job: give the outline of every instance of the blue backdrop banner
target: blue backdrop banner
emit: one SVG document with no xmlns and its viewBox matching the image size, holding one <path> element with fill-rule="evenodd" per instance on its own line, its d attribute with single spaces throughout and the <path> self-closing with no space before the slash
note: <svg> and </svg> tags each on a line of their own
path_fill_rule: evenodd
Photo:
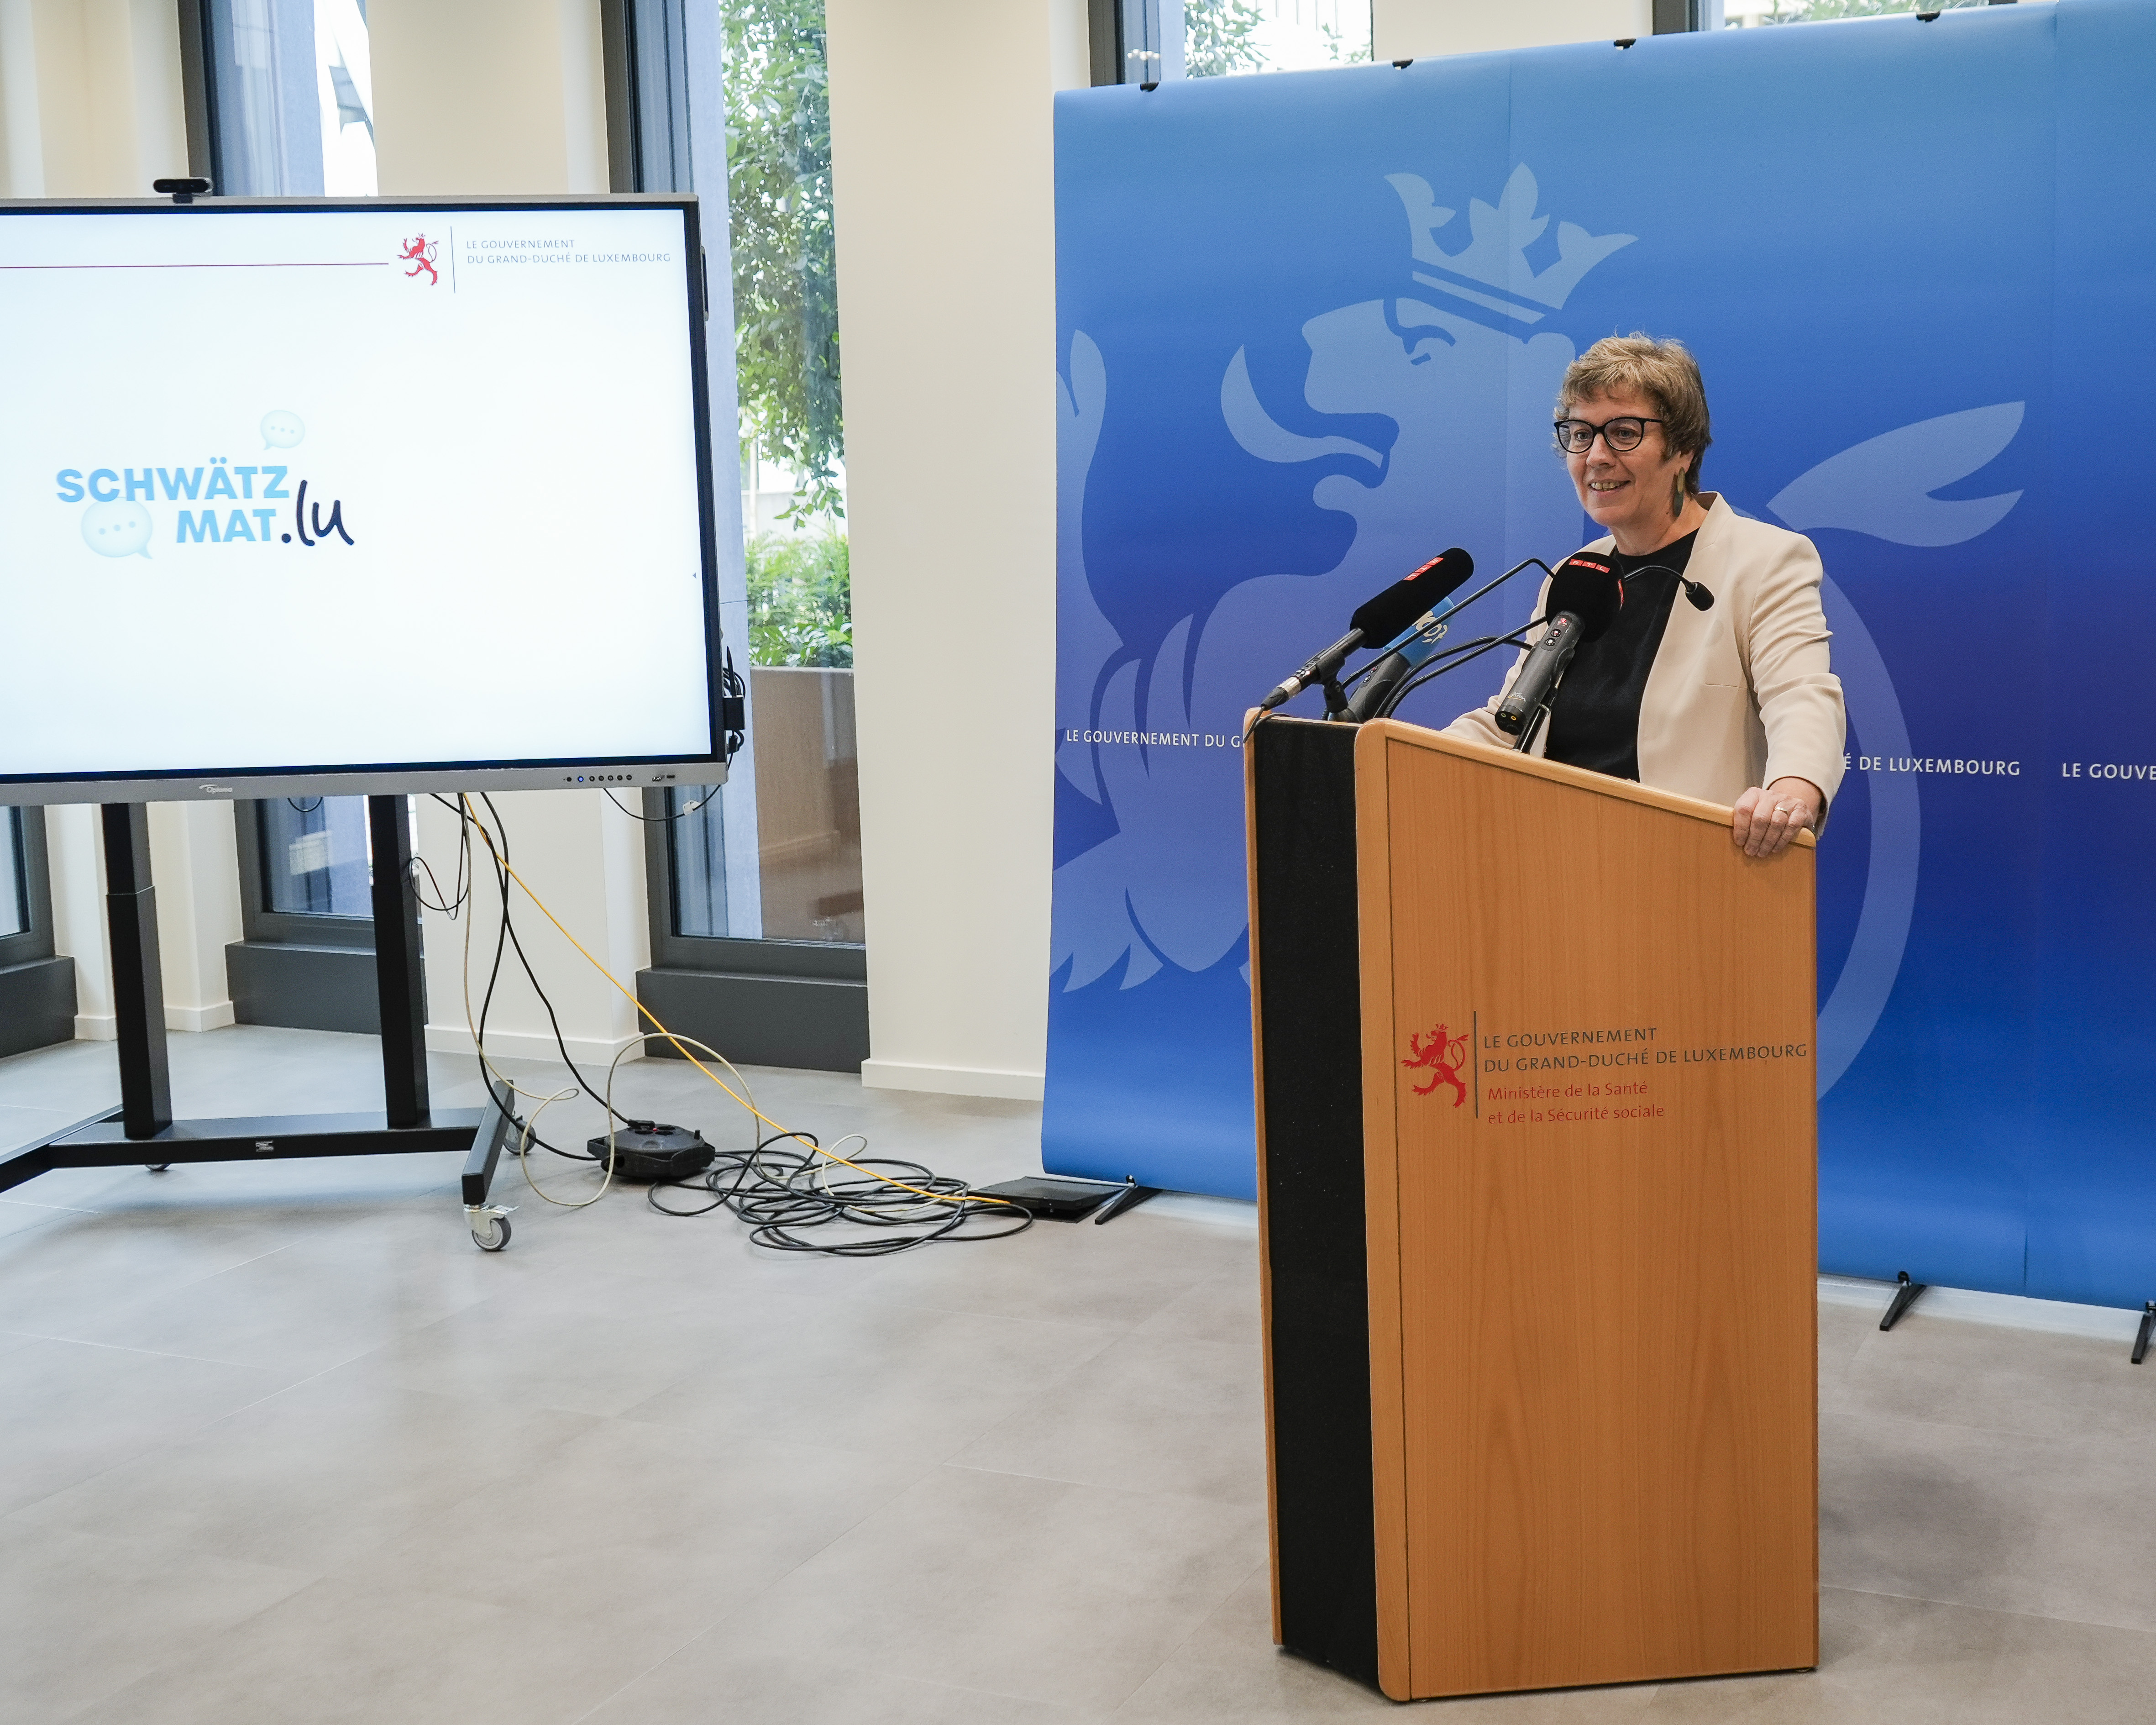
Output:
<svg viewBox="0 0 2156 1725">
<path fill-rule="evenodd" d="M 1551 407 L 1564 367 L 1598 336 L 1636 329 L 1684 339 L 1702 361 L 1717 433 L 1703 479 L 1742 511 L 1810 534 L 1825 557 L 1835 665 L 1849 696 L 1851 768 L 1820 860 L 1822 1260 L 1828 1270 L 2132 1306 L 2156 1293 L 2156 1157 L 2146 1118 L 2156 1064 L 2146 999 L 2156 957 L 2148 841 L 2156 824 L 2156 681 L 2144 667 L 2156 598 L 2137 539 L 2148 440 L 2135 331 L 2156 290 L 2155 118 L 2142 80 L 2156 59 L 2156 9 L 2133 0 L 2065 0 L 2056 6 L 1990 8 L 1367 67 L 1066 93 L 1057 105 L 1060 515 L 1054 947 L 1045 1153 L 1050 1168 L 1245 1197 L 1255 1189 L 1239 718 L 1379 588 L 1451 543 L 1493 572 L 1532 554 L 1554 562 L 1593 536 L 1550 441 Z M 1403 716 L 1440 725 L 1496 686 L 1496 655 L 1414 698 Z M 1534 589 L 1524 578 L 1462 616 L 1460 634 L 1524 622 Z"/>
</svg>

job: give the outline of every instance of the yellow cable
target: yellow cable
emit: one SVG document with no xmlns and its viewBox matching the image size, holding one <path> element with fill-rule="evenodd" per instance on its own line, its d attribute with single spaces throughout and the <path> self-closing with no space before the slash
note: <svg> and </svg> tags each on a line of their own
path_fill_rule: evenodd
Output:
<svg viewBox="0 0 2156 1725">
<path fill-rule="evenodd" d="M 1016 1208 L 1010 1201 L 975 1194 L 947 1194 L 931 1192 L 886 1175 L 840 1157 L 791 1129 L 781 1126 L 736 1092 L 694 1055 L 664 1024 L 567 929 L 514 870 L 500 848 L 493 845 L 490 834 L 472 810 L 468 793 L 459 793 L 466 816 L 486 838 L 504 872 L 519 886 L 568 942 L 654 1026 L 654 1033 L 670 1041 L 698 1071 L 773 1131 L 822 1156 L 877 1180 L 930 1200 L 950 1204 L 977 1203 Z"/>
</svg>

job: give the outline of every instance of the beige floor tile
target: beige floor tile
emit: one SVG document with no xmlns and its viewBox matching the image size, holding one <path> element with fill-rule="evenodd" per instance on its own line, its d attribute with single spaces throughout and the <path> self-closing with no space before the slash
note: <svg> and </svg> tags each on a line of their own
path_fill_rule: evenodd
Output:
<svg viewBox="0 0 2156 1725">
<path fill-rule="evenodd" d="M 597 1624 L 573 1607 L 560 1612 L 529 1603 L 515 1609 L 429 1594 L 408 1587 L 378 1590 L 332 1579 L 317 1582 L 230 1629 L 203 1638 L 191 1649 L 74 1717 L 74 1725 L 571 1725 L 675 1648 L 666 1638 Z"/>
<path fill-rule="evenodd" d="M 531 1412 L 480 1398 L 451 1397 L 385 1388 L 346 1369 L 309 1380 L 220 1420 L 180 1441 L 166 1443 L 19 1512 L 24 1521 L 115 1538 L 155 1537 L 222 1557 L 326 1574 L 419 1525 L 437 1525 L 453 1507 L 495 1482 L 536 1468 L 596 1423 L 589 1416 L 547 1410 Z"/>
<path fill-rule="evenodd" d="M 1821 1564 L 1825 1585 L 2156 1631 L 2156 1495 L 2146 1490 L 2146 1457 L 2115 1442 L 2034 1438 L 1995 1430 L 1878 1416 L 1832 1414 L 1821 1420 Z"/>
<path fill-rule="evenodd" d="M 1260 1277 L 1255 1249 L 1246 1263 L 1192 1286 L 1141 1323 L 1135 1332 L 1145 1336 L 1171 1336 L 1196 1341 L 1260 1346 L 1262 1340 Z"/>
<path fill-rule="evenodd" d="M 700 1725 L 723 1716 L 726 1725 L 1103 1725 L 1118 1716 L 808 1661 L 761 1654 L 715 1635 L 701 1638 L 639 1678 L 588 1715 L 588 1725 Z"/>
<path fill-rule="evenodd" d="M 388 1590 L 403 1586 L 509 1607 L 531 1602 L 638 1634 L 660 1633 L 679 1642 L 703 1631 L 854 1527 L 921 1477 L 924 1465 L 901 1459 L 747 1439 L 715 1443 L 694 1433 L 608 1420 L 342 1567 L 342 1576 Z"/>
<path fill-rule="evenodd" d="M 292 1376 L 242 1365 L 38 1337 L 0 1353 L 0 1514 L 33 1503 L 162 1445 L 175 1441 L 288 1385 Z"/>
<path fill-rule="evenodd" d="M 1142 1208 L 1103 1226 L 1045 1222 L 995 1247 L 934 1249 L 893 1258 L 855 1291 L 855 1296 L 919 1307 L 1132 1328 L 1151 1317 L 1199 1284 L 1255 1263 L 1255 1242 L 1230 1230 L 1149 1216 Z"/>
<path fill-rule="evenodd" d="M 1822 1594 L 1822 1665 L 1816 1673 L 1663 1685 L 1646 1715 L 1648 1725 L 1728 1720 L 1756 1725 L 2140 1725 L 2152 1717 L 2150 1697 L 2156 1694 L 2156 1636 L 1928 1601 L 1828 1589 Z"/>
<path fill-rule="evenodd" d="M 311 1574 L 208 1555 L 165 1540 L 107 1538 L 0 1519 L 0 1716 L 20 1725 L 49 1725 L 66 1719 L 312 1584 Z"/>
<path fill-rule="evenodd" d="M 1255 1345 L 1192 1340 L 1156 1334 L 1132 1334 L 1101 1350 L 953 1457 L 960 1466 L 1137 1491 L 1201 1497 L 1264 1509 L 1266 1488 L 1261 1355 Z"/>
<path fill-rule="evenodd" d="M 1866 1334 L 1845 1371 L 1844 1408 L 1904 1419 L 1958 1424 L 2035 1436 L 2143 1442 L 2156 1428 L 2156 1372 L 2131 1365 L 2128 1348 L 2097 1339 L 2066 1334 L 2033 1335 L 1950 1318 L 1927 1318 L 1920 1304 L 1890 1332 Z"/>
<path fill-rule="evenodd" d="M 708 1358 L 657 1394 L 623 1410 L 625 1418 L 688 1429 L 719 1441 L 756 1438 L 916 1458 L 923 1465 L 950 1456 L 1068 1378 L 1117 1338 L 1108 1327 L 825 1298 L 791 1301 L 783 1311 L 733 1326 Z"/>
<path fill-rule="evenodd" d="M 721 1631 L 733 1645 L 931 1682 L 1095 1710 L 1120 1704 L 1239 1585 L 1265 1554 L 1264 1512 L 1196 1499 L 1124 1492 L 947 1466 L 937 1469 L 728 1619 Z"/>
</svg>

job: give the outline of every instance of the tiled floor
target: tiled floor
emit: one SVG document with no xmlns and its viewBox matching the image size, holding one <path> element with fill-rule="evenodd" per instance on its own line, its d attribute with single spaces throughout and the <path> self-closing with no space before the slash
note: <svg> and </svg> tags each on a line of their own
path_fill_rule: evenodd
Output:
<svg viewBox="0 0 2156 1725">
<path fill-rule="evenodd" d="M 1083 1721 L 1334 1721 L 1386 1714 L 1389 1702 L 1269 1645 L 1254 1232 L 1239 1208 L 1164 1199 L 1101 1229 L 1043 1224 L 1017 1239 L 877 1261 L 770 1259 L 730 1219 L 663 1219 L 626 1191 L 583 1212 L 550 1209 L 508 1168 L 497 1190 L 518 1209 L 511 1250 L 482 1255 L 465 1234 L 450 1157 L 54 1173 L 0 1198 L 0 1712 L 8 1722 L 320 1722 L 1067 1725 Z M 1447 1720 L 2021 1724 L 2156 1721 L 2156 1362 L 2136 1370 L 2119 1342 L 1990 1327 L 1917 1312 L 1884 1337 L 1871 1308 L 1821 1306 L 1825 1663 L 1818 1674 L 1439 1703 Z M 1035 1109 L 873 1091 L 828 1074 L 752 1074 L 769 1112 L 983 1182 L 1033 1167 Z M 178 1105 L 192 1115 L 368 1106 L 378 1079 L 371 1040 L 244 1028 L 172 1040 Z M 0 1143 L 86 1114 L 112 1096 L 110 1046 L 77 1045 L 0 1062 Z M 653 1061 L 624 1069 L 634 1106 L 737 1134 L 691 1072 Z M 467 1067 L 437 1061 L 438 1102 L 478 1101 Z"/>
</svg>

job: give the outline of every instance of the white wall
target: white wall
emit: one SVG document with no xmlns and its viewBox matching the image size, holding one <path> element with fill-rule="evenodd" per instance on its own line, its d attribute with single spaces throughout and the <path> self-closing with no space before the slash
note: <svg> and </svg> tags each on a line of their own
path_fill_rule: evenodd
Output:
<svg viewBox="0 0 2156 1725">
<path fill-rule="evenodd" d="M 156 891 L 167 1027 L 172 1029 L 203 1032 L 235 1022 L 225 969 L 225 946 L 243 937 L 234 809 L 229 803 L 189 802 L 151 804 L 148 807 L 152 876 Z"/>
<path fill-rule="evenodd" d="M 501 794 L 495 798 L 516 873 L 575 938 L 628 988 L 634 988 L 634 972 L 649 963 L 641 826 L 597 792 L 563 791 Z M 514 884 L 510 907 L 516 932 L 552 1000 L 571 1057 L 601 1068 L 637 1029 L 634 1008 L 563 936 Z M 479 866 L 471 907 L 458 919 L 424 912 L 429 1048 L 467 1053 L 474 1046 L 467 1028 L 465 962 L 469 930 L 471 1014 L 479 1012 L 499 926 L 499 899 L 476 834 Z M 553 1029 L 511 950 L 487 1021 L 489 1051 L 505 1057 L 557 1060 Z M 444 891 L 455 890 L 459 821 L 454 814 L 428 798 L 418 800 L 418 848 Z M 495 819 L 481 806 L 479 817 L 500 836 Z M 434 886 L 422 875 L 422 886 L 432 898 Z"/>
<path fill-rule="evenodd" d="M 77 1004 L 74 1034 L 80 1040 L 111 1040 L 116 1036 L 105 899 L 105 881 L 98 810 L 90 805 L 60 805 L 46 809 L 46 826 L 56 952 L 74 959 Z"/>
<path fill-rule="evenodd" d="M 9 198 L 150 195 L 152 179 L 186 173 L 187 166 L 177 6 L 172 0 L 0 0 L 0 187 Z"/>
<path fill-rule="evenodd" d="M 862 1074 L 870 1085 L 1037 1098 L 1044 1070 L 1048 977 L 1055 599 L 1053 91 L 1088 82 L 1084 0 L 829 0 L 827 14 L 844 393 L 872 1054 Z M 954 508 L 947 470 L 954 454 L 968 465 L 964 506 Z"/>
<path fill-rule="evenodd" d="M 605 193 L 608 186 L 602 43 L 598 0 L 372 0 L 367 9 L 380 192 L 384 194 Z"/>
<path fill-rule="evenodd" d="M 1652 33 L 1652 0 L 1373 0 L 1373 59 L 1380 61 L 1647 35 Z"/>
</svg>

